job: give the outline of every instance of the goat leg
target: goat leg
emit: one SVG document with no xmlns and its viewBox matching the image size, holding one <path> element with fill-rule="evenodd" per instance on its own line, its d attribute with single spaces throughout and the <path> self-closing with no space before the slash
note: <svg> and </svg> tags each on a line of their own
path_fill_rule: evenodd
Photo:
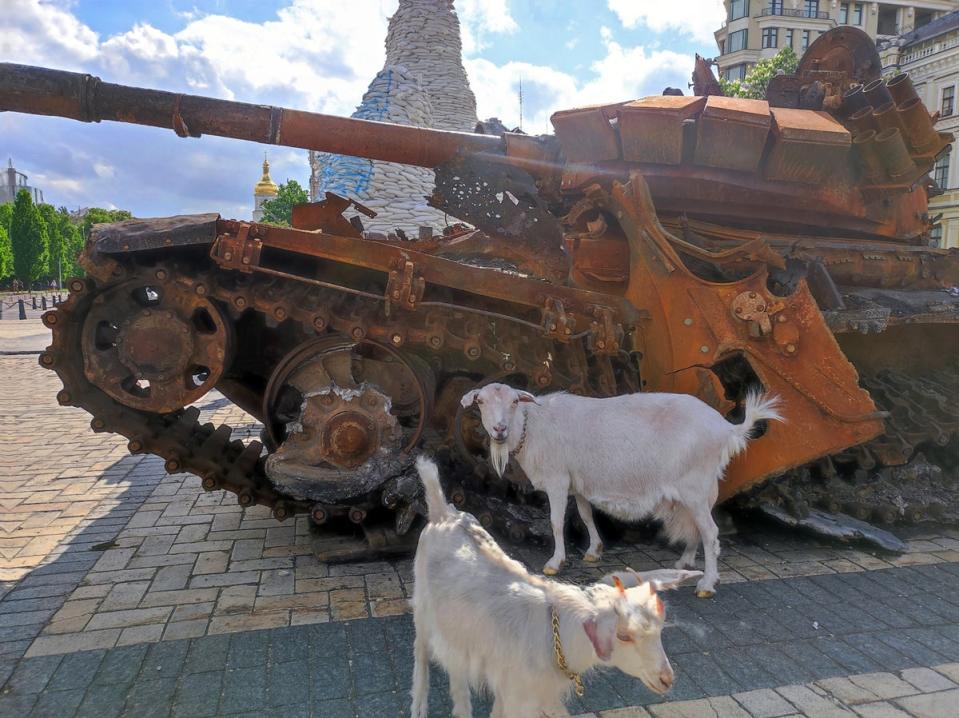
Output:
<svg viewBox="0 0 959 718">
<path fill-rule="evenodd" d="M 587 562 L 596 562 L 600 561 L 604 547 L 594 522 L 592 507 L 587 499 L 577 494 L 575 498 L 578 511 L 586 527 L 589 538 L 589 546 L 584 556 L 583 560 Z"/>
</svg>

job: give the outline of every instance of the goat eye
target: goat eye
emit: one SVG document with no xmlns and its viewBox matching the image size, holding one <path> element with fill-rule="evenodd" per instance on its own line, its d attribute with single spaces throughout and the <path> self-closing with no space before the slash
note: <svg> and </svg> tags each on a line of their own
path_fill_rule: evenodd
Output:
<svg viewBox="0 0 959 718">
<path fill-rule="evenodd" d="M 478 398 L 476 401 L 476 402 L 478 405 L 482 405 L 483 404 L 483 400 Z"/>
<path fill-rule="evenodd" d="M 518 405 L 519 401 L 518 399 L 514 399 L 512 402 L 513 406 Z"/>
<path fill-rule="evenodd" d="M 633 642 L 634 640 L 630 635 L 626 634 L 617 633 L 617 639 L 622 642 Z"/>
</svg>

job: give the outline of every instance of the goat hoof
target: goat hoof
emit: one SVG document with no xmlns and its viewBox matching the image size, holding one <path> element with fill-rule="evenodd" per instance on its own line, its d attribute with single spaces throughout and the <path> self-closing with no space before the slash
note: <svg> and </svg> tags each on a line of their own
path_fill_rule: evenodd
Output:
<svg viewBox="0 0 959 718">
<path fill-rule="evenodd" d="M 601 554 L 592 554 L 588 553 L 583 556 L 583 561 L 589 563 L 598 563 L 601 559 Z"/>
<path fill-rule="evenodd" d="M 547 576 L 553 576 L 557 575 L 564 569 L 566 565 L 566 561 L 562 561 L 559 567 L 557 568 L 547 565 L 543 568 L 543 574 Z"/>
<path fill-rule="evenodd" d="M 696 595 L 699 598 L 707 599 L 705 598 L 711 598 L 715 596 L 715 590 L 697 590 Z"/>
</svg>

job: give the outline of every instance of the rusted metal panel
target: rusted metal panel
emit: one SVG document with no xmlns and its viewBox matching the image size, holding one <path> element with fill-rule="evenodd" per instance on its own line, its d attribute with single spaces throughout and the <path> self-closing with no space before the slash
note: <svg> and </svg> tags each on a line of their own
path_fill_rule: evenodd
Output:
<svg viewBox="0 0 959 718">
<path fill-rule="evenodd" d="M 723 169 L 755 172 L 760 164 L 771 124 L 769 105 L 765 100 L 757 100 L 710 96 L 697 124 L 697 142 L 695 154 L 696 164 Z"/>
<path fill-rule="evenodd" d="M 699 114 L 706 105 L 707 97 L 671 96 L 654 96 L 623 104 L 618 111 L 618 118 L 624 159 L 630 161 L 678 165 L 683 160 L 683 121 Z"/>
<path fill-rule="evenodd" d="M 580 108 L 557 112 L 552 115 L 551 120 L 568 162 L 579 163 L 613 160 L 620 157 L 620 149 L 617 134 L 610 121 L 617 111 L 617 105 L 608 106 L 604 105 Z"/>
<path fill-rule="evenodd" d="M 814 184 L 830 180 L 838 182 L 849 173 L 850 167 L 849 159 L 851 136 L 848 130 L 828 113 L 781 108 L 770 108 L 773 119 L 773 142 L 765 164 L 766 179 Z"/>
<path fill-rule="evenodd" d="M 107 254 L 123 252 L 131 252 L 188 246 L 210 245 L 216 237 L 216 225 L 220 216 L 214 213 L 195 215 L 182 215 L 166 218 L 144 219 L 132 219 L 113 223 L 93 225 L 91 232 L 91 241 L 95 244 L 97 251 Z"/>
<path fill-rule="evenodd" d="M 643 176 L 634 173 L 627 184 L 614 184 L 609 200 L 610 207 L 621 213 L 631 249 L 631 269 L 627 297 L 636 305 L 650 308 L 651 320 L 642 326 L 643 376 L 646 390 L 694 393 L 703 390 L 703 383 L 695 374 L 682 371 L 697 366 L 708 366 L 737 353 L 745 357 L 767 390 L 781 396 L 792 426 L 803 427 L 800 435 L 787 426 L 772 423 L 763 437 L 752 442 L 746 453 L 735 458 L 719 488 L 721 501 L 773 474 L 867 440 L 883 432 L 882 420 L 868 394 L 859 387 L 856 371 L 843 355 L 804 283 L 790 297 L 770 297 L 765 269 L 734 283 L 716 284 L 699 279 L 687 269 L 658 221 Z M 751 321 L 737 317 L 733 303 L 745 292 L 764 298 L 762 314 L 769 315 L 770 332 L 753 331 Z"/>
</svg>

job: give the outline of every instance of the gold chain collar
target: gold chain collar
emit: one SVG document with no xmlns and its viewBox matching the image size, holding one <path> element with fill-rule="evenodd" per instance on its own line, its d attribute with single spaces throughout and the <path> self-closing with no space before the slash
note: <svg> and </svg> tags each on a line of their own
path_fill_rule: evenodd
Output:
<svg viewBox="0 0 959 718">
<path fill-rule="evenodd" d="M 524 417 L 523 426 L 520 439 L 517 445 L 510 453 L 514 456 L 520 452 L 524 446 L 526 440 L 527 434 L 528 414 L 524 408 L 523 413 Z"/>
<path fill-rule="evenodd" d="M 577 673 L 573 672 L 568 666 L 562 647 L 559 619 L 555 607 L 550 606 L 554 650 L 557 664 L 560 669 L 575 686 L 575 692 L 578 697 L 582 697 L 585 691 L 581 676 Z"/>
</svg>

